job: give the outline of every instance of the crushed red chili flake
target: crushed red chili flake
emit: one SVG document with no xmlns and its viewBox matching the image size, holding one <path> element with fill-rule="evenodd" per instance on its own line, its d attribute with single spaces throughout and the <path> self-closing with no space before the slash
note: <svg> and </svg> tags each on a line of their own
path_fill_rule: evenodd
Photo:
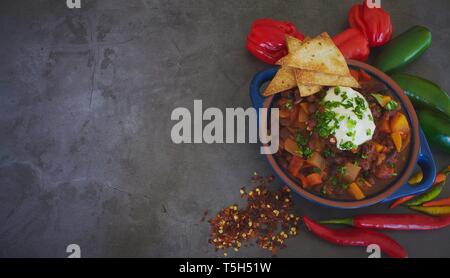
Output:
<svg viewBox="0 0 450 278">
<path fill-rule="evenodd" d="M 240 189 L 241 198 L 246 199 L 247 203 L 245 208 L 241 209 L 235 204 L 222 209 L 213 219 L 209 220 L 211 227 L 211 233 L 209 242 L 218 250 L 223 250 L 225 256 L 227 256 L 227 250 L 230 248 L 237 252 L 241 246 L 248 242 L 255 241 L 260 248 L 270 250 L 275 256 L 277 249 L 286 247 L 285 242 L 287 238 L 296 236 L 300 219 L 301 218 L 293 213 L 293 203 L 290 189 L 286 187 L 276 191 L 272 191 L 268 189 L 267 184 L 273 181 L 273 176 L 269 176 L 267 180 L 255 173 L 251 180 L 251 191 L 247 192 L 245 188 Z"/>
</svg>

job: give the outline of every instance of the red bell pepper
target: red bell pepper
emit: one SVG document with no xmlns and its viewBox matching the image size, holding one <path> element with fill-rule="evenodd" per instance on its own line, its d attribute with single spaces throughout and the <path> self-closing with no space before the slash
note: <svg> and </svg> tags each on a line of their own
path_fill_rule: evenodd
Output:
<svg viewBox="0 0 450 278">
<path fill-rule="evenodd" d="M 364 0 L 362 4 L 354 4 L 350 10 L 348 18 L 350 26 L 353 28 L 356 28 L 362 31 L 368 40 L 371 47 L 375 47 L 384 45 L 392 38 L 393 28 L 391 23 L 390 14 L 386 12 L 383 8 L 379 7 L 369 7 L 366 0 Z"/>
<path fill-rule="evenodd" d="M 249 52 L 259 59 L 270 64 L 274 64 L 288 53 L 285 40 L 285 35 L 288 34 L 302 40 L 304 39 L 304 35 L 297 31 L 293 23 L 274 20 L 272 19 L 265 18 L 263 19 L 259 19 L 253 22 L 251 29 L 247 37 L 246 47 Z"/>
<path fill-rule="evenodd" d="M 344 57 L 348 59 L 352 59 L 361 61 L 365 61 L 368 59 L 370 52 L 369 43 L 367 39 L 363 33 L 359 30 L 354 28 L 349 28 L 343 32 L 333 37 L 333 41 L 340 50 L 344 56 Z"/>
</svg>

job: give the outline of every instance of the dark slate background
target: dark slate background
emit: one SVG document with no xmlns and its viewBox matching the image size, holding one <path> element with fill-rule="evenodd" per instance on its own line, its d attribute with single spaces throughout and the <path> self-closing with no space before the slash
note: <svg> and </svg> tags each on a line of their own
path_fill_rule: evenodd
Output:
<svg viewBox="0 0 450 278">
<path fill-rule="evenodd" d="M 359 1 L 312 0 L 278 1 L 210 1 L 82 0 L 82 9 L 69 10 L 63 0 L 9 1 L 0 3 L 0 257 L 66 257 L 66 246 L 71 243 L 80 244 L 83 257 L 155 257 L 159 256 L 222 257 L 207 243 L 209 225 L 200 221 L 206 208 L 213 215 L 222 207 L 239 201 L 239 188 L 247 184 L 254 170 L 267 176 L 271 172 L 266 161 L 259 153 L 259 146 L 250 144 L 176 145 L 170 141 L 170 114 L 176 106 L 192 108 L 194 99 L 202 99 L 205 107 L 249 107 L 248 84 L 253 75 L 268 66 L 250 56 L 244 48 L 246 34 L 252 21 L 263 16 L 292 21 L 307 35 L 314 35 L 327 30 L 332 36 L 346 27 L 346 14 L 352 4 Z M 425 55 L 404 71 L 432 79 L 449 90 L 448 69 L 450 65 L 450 2 L 446 0 L 421 1 L 401 0 L 383 0 L 382 4 L 391 13 L 396 35 L 417 23 L 426 26 L 433 31 L 433 45 Z M 411 257 L 426 257 L 450 256 L 450 229 L 431 232 L 390 232 L 409 252 Z M 334 247 L 301 230 L 297 238 L 288 241 L 288 248 L 279 252 L 278 257 L 367 257 L 364 249 Z M 296 197 L 296 212 L 318 218 L 341 217 L 357 213 L 386 211 L 386 204 L 352 212 L 320 207 Z M 269 252 L 255 248 L 246 248 L 236 253 L 230 252 L 230 256 L 245 257 L 251 256 L 271 257 Z M 449 156 L 433 150 L 439 168 L 449 162 Z M 282 186 L 278 180 L 274 187 Z"/>
</svg>

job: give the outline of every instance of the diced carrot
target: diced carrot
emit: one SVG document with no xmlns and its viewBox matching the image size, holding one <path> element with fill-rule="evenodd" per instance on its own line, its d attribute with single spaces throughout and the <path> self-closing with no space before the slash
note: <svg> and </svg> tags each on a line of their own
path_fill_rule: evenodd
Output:
<svg viewBox="0 0 450 278">
<path fill-rule="evenodd" d="M 285 141 L 284 145 L 284 149 L 290 153 L 295 156 L 301 156 L 298 153 L 299 148 L 296 142 L 290 138 L 287 138 Z"/>
<path fill-rule="evenodd" d="M 303 160 L 299 157 L 297 156 L 293 156 L 290 162 L 288 167 L 288 171 L 294 176 L 297 176 L 303 164 Z"/>
<path fill-rule="evenodd" d="M 421 205 L 424 207 L 429 207 L 446 206 L 450 206 L 450 196 L 449 198 L 445 198 L 440 200 L 438 200 L 427 202 Z"/>
<path fill-rule="evenodd" d="M 373 143 L 375 144 L 375 148 L 376 152 L 380 153 L 383 152 L 383 151 L 385 147 L 382 145 L 378 143 Z"/>
<path fill-rule="evenodd" d="M 309 186 L 307 178 L 303 175 L 297 175 L 297 176 L 300 180 L 302 184 L 303 188 L 307 188 Z"/>
<path fill-rule="evenodd" d="M 391 138 L 396 148 L 397 152 L 400 152 L 402 149 L 402 133 L 398 131 L 391 133 Z"/>
<path fill-rule="evenodd" d="M 309 187 L 310 186 L 314 186 L 317 185 L 322 184 L 322 178 L 320 174 L 316 173 L 312 173 L 306 177 L 308 182 Z"/>
<path fill-rule="evenodd" d="M 436 176 L 434 184 L 438 184 L 443 182 L 446 181 L 446 175 L 443 173 L 438 173 Z"/>
<path fill-rule="evenodd" d="M 390 128 L 392 132 L 409 132 L 410 129 L 408 121 L 406 117 L 403 113 L 399 112 L 390 120 Z"/>
<path fill-rule="evenodd" d="M 351 183 L 348 189 L 348 190 L 353 196 L 356 200 L 361 200 L 365 198 L 365 196 L 360 187 L 355 183 Z"/>
</svg>

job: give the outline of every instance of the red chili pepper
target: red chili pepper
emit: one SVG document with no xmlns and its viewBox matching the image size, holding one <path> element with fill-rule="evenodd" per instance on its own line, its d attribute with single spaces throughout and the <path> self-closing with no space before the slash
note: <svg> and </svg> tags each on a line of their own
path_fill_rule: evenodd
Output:
<svg viewBox="0 0 450 278">
<path fill-rule="evenodd" d="M 356 4 L 351 7 L 348 18 L 349 19 L 349 23 L 352 28 L 356 28 L 362 31 L 368 40 L 371 47 L 375 47 L 384 45 L 392 38 L 393 28 L 391 23 L 390 14 L 386 12 L 383 8 L 379 8 L 375 7 L 370 8 L 367 4 L 367 0 L 364 0 L 362 4 Z"/>
<path fill-rule="evenodd" d="M 359 30 L 354 28 L 350 28 L 333 37 L 333 41 L 343 54 L 345 58 L 349 59 L 353 59 L 362 61 L 366 61 L 368 59 L 370 52 L 369 43 L 367 39 L 363 33 Z"/>
<path fill-rule="evenodd" d="M 446 198 L 438 200 L 427 202 L 421 205 L 424 207 L 444 206 L 450 206 L 450 197 L 448 198 Z"/>
<path fill-rule="evenodd" d="M 392 258 L 407 258 L 407 254 L 403 247 L 396 242 L 396 241 L 385 235 L 380 233 L 364 229 L 360 229 L 350 228 L 334 230 L 328 228 L 313 221 L 305 216 L 303 220 L 308 230 L 319 237 L 333 244 L 345 246 L 367 246 L 371 244 L 377 244 L 383 253 Z"/>
<path fill-rule="evenodd" d="M 247 37 L 246 47 L 254 56 L 263 61 L 270 64 L 274 64 L 288 53 L 285 40 L 285 35 L 288 34 L 302 40 L 304 39 L 304 35 L 297 31 L 294 25 L 289 22 L 284 22 L 266 18 L 262 19 L 259 19 L 253 22 L 251 29 Z"/>
<path fill-rule="evenodd" d="M 395 201 L 388 207 L 392 209 L 397 207 L 402 204 L 414 198 L 415 197 L 417 196 L 415 195 L 408 195 L 410 196 L 406 196 L 395 200 Z"/>
<path fill-rule="evenodd" d="M 353 218 L 338 219 L 334 220 L 322 221 L 319 223 L 326 224 L 341 224 L 350 225 L 356 228 L 382 229 L 387 230 L 432 230 L 444 228 L 450 225 L 450 216 L 435 217 L 417 214 L 370 214 L 368 215 L 360 215 Z"/>
</svg>

